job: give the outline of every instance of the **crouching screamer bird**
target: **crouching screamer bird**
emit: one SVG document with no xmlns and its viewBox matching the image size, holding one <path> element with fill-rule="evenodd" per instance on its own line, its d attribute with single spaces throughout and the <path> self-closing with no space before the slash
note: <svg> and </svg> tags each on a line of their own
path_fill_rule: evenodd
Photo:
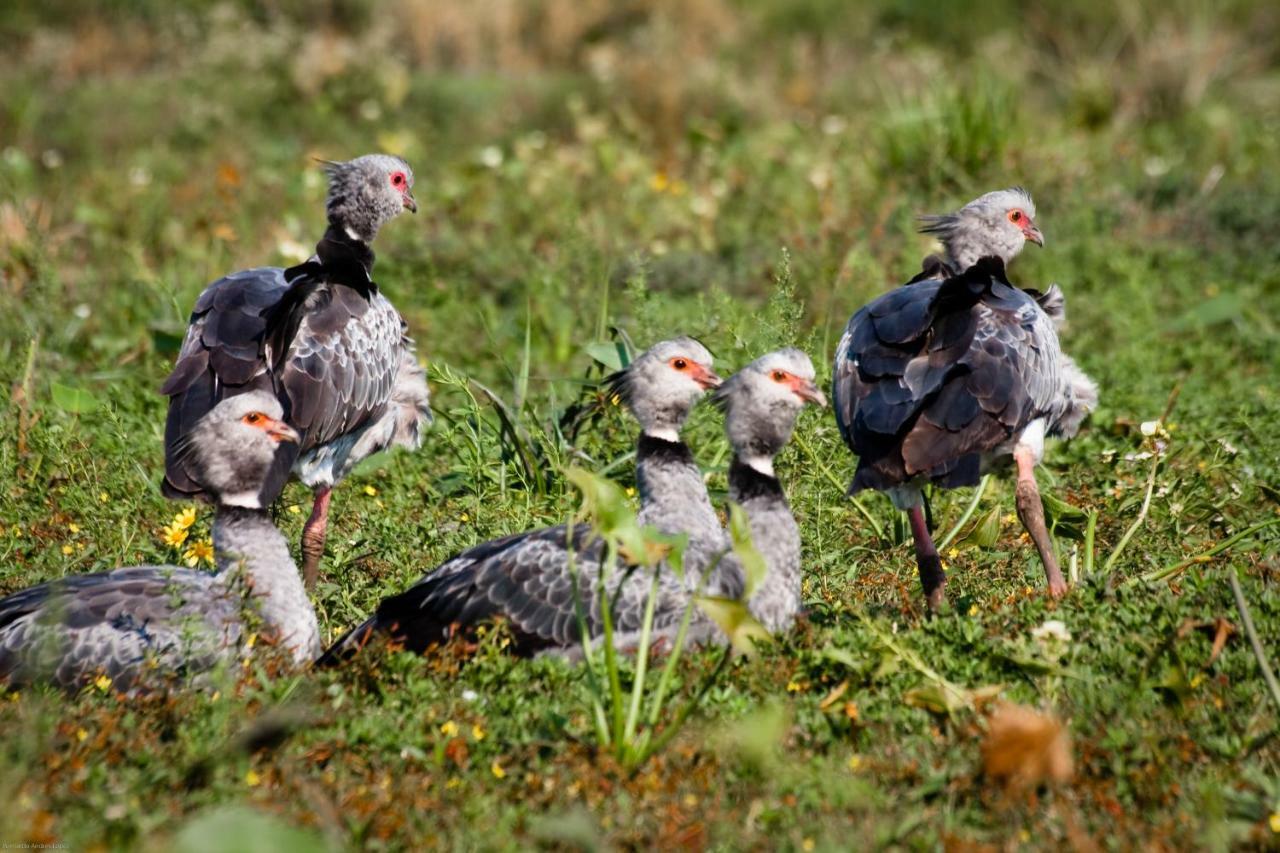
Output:
<svg viewBox="0 0 1280 853">
<path fill-rule="evenodd" d="M 418 653 L 497 617 L 506 618 L 516 637 L 515 652 L 526 655 L 563 652 L 581 643 L 574 592 L 576 560 L 581 601 L 591 601 L 591 583 L 598 575 L 604 544 L 585 523 L 570 527 L 565 525 L 529 531 L 474 546 L 440 565 L 404 592 L 382 600 L 373 616 L 338 640 L 317 663 L 333 665 L 353 656 L 375 636 L 384 636 Z M 695 339 L 683 336 L 656 344 L 606 381 L 611 391 L 621 399 L 642 428 L 636 447 L 636 480 L 640 497 L 638 521 L 668 534 L 687 533 L 686 562 L 708 562 L 727 545 L 699 468 L 679 433 L 695 404 L 722 381 L 712 368 L 712 355 Z M 647 580 L 619 598 L 618 630 L 641 618 L 643 598 L 635 608 L 633 599 L 648 593 Z M 685 596 L 684 582 L 669 571 L 662 576 L 662 596 Z"/>
<path fill-rule="evenodd" d="M 1016 508 L 1040 556 L 1051 595 L 1062 595 L 1067 587 L 1052 549 L 1034 473 L 1042 458 L 1046 436 L 1072 437 L 1098 401 L 1097 387 L 1061 349 L 1056 328 L 1064 303 L 1056 287 L 1046 294 L 1016 289 L 1006 278 L 1006 267 L 1029 241 L 1044 244 L 1027 191 L 1018 188 L 985 194 L 952 215 L 925 217 L 925 230 L 940 237 L 946 250 L 945 262 L 925 263 L 925 274 L 871 302 L 853 315 L 838 346 L 833 369 L 833 408 L 843 439 L 859 458 L 849 493 L 872 489 L 887 493 L 896 507 L 907 512 L 914 540 L 919 575 L 929 608 L 936 611 L 944 597 L 945 576 L 923 512 L 921 488 L 928 482 L 944 488 L 975 485 L 985 471 L 1013 462 L 1016 468 Z"/>
<path fill-rule="evenodd" d="M 329 183 L 327 202 L 328 228 L 309 261 L 290 268 L 261 267 L 233 273 L 208 285 L 196 302 L 186 336 L 173 370 L 160 391 L 170 399 L 165 439 L 166 466 L 162 492 L 174 499 L 211 498 L 188 467 L 191 455 L 181 453 L 198 421 L 224 398 L 256 390 L 274 393 L 283 407 L 285 421 L 298 432 L 301 440 L 282 449 L 269 480 L 282 484 L 291 475 L 314 491 L 313 510 L 302 533 L 303 574 L 308 588 L 316 582 L 326 539 L 331 489 L 363 459 L 391 447 L 417 448 L 431 419 L 428 388 L 404 320 L 371 278 L 375 255 L 370 247 L 381 227 L 405 210 L 416 212 L 412 171 L 405 160 L 374 153 L 348 162 L 326 164 Z"/>
<path fill-rule="evenodd" d="M 138 566 L 100 574 L 67 577 L 23 590 L 0 600 L 0 681 L 12 686 L 43 681 L 71 690 L 106 677 L 116 691 L 133 693 L 199 677 L 221 662 L 233 661 L 258 641 L 283 647 L 297 666 L 311 662 L 320 651 L 319 625 L 284 537 L 273 525 L 266 508 L 276 496 L 268 482 L 280 445 L 297 443 L 299 433 L 282 421 L 283 409 L 273 393 L 253 391 L 224 399 L 202 418 L 173 451 L 217 506 L 212 529 L 217 573 L 171 566 Z"/>
<path fill-rule="evenodd" d="M 606 544 L 587 525 L 559 526 L 517 535 L 477 546 L 448 561 L 405 592 L 382 601 L 374 615 L 328 649 L 317 665 L 335 664 L 351 656 L 376 632 L 418 652 L 493 617 L 505 617 L 516 635 L 516 652 L 574 656 L 582 647 L 579 604 L 589 639 L 600 640 L 604 630 L 597 587 Z M 727 431 L 736 456 L 730 470 L 730 498 L 742 504 L 756 545 L 768 566 L 768 574 L 747 605 L 770 632 L 789 629 L 799 608 L 800 534 L 773 471 L 772 460 L 789 439 L 797 415 L 805 402 L 826 402 L 814 383 L 812 362 L 797 350 L 784 350 L 755 361 L 716 391 L 717 402 L 727 410 Z M 713 534 L 691 533 L 691 542 L 704 535 L 721 548 L 689 547 L 682 577 L 663 565 L 654 604 L 653 638 L 672 641 L 691 598 L 699 592 L 738 597 L 745 590 L 745 572 L 728 548 L 728 537 L 718 528 Z M 626 651 L 637 644 L 652 583 L 647 574 L 619 564 L 609 577 L 615 645 Z M 678 506 L 697 516 L 702 498 L 679 487 L 678 480 L 646 475 L 637 481 L 660 487 L 655 494 L 642 495 L 641 518 L 673 518 Z M 642 383 L 626 378 L 633 413 L 656 410 L 652 400 L 665 395 L 654 381 Z M 686 638 L 691 645 L 719 641 L 718 628 L 698 611 Z M 641 456 L 652 433 L 646 425 L 637 454 Z M 707 573 L 704 589 L 696 584 Z"/>
</svg>

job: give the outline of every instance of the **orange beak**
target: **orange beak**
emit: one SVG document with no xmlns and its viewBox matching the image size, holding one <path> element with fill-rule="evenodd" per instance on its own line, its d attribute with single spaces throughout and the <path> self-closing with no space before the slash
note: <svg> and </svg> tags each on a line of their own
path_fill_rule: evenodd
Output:
<svg viewBox="0 0 1280 853">
<path fill-rule="evenodd" d="M 789 381 L 789 385 L 795 394 L 803 400 L 823 407 L 827 405 L 826 397 L 813 381 L 792 376 Z"/>
<path fill-rule="evenodd" d="M 718 387 L 722 384 L 723 380 L 710 369 L 698 363 L 692 363 L 689 375 L 696 382 L 704 389 L 713 389 Z"/>
</svg>

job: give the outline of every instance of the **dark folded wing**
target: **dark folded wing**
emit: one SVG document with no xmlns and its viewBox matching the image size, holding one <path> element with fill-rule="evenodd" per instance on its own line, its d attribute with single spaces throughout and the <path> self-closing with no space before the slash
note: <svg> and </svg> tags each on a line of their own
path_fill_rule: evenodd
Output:
<svg viewBox="0 0 1280 853">
<path fill-rule="evenodd" d="M 375 634 L 385 634 L 412 651 L 420 651 L 447 640 L 456 631 L 468 629 L 495 617 L 505 617 L 516 636 L 517 651 L 528 654 L 552 647 L 572 647 L 581 641 L 580 608 L 591 637 L 603 631 L 597 595 L 603 541 L 584 525 L 575 526 L 571 544 L 568 528 L 560 526 L 519 534 L 479 545 L 448 561 L 405 592 L 383 600 L 372 617 L 333 645 L 317 663 L 331 665 L 351 656 Z M 647 584 L 629 584 L 617 598 L 613 616 L 618 631 L 638 628 L 643 610 L 643 598 L 634 594 Z M 625 567 L 618 569 L 612 589 L 627 576 Z"/>
<path fill-rule="evenodd" d="M 836 417 L 846 443 L 861 457 L 851 490 L 891 487 L 921 474 L 945 486 L 967 485 L 977 481 L 982 453 L 1001 444 L 1046 410 L 1055 380 L 1056 337 L 1049 319 L 1030 296 L 1006 283 L 1000 264 L 983 261 L 957 277 L 919 281 L 886 294 L 854 314 L 837 350 L 833 395 Z"/>
<path fill-rule="evenodd" d="M 264 356 L 263 342 L 271 309 L 278 304 L 290 288 L 282 269 L 263 267 L 234 273 L 210 284 L 197 299 L 182 347 L 173 370 L 159 391 L 170 398 L 165 434 L 166 467 L 163 488 L 167 496 L 178 498 L 205 496 L 184 441 L 197 422 L 224 398 L 253 390 L 274 390 L 269 366 Z"/>
<path fill-rule="evenodd" d="M 69 577 L 23 590 L 0 601 L 0 679 L 23 682 L 43 680 L 72 688 L 101 673 L 109 677 L 118 689 L 128 689 L 149 667 L 159 664 L 168 672 L 196 672 L 208 668 L 238 628 L 232 599 L 205 573 L 172 567 L 138 567 L 101 574 Z"/>
</svg>

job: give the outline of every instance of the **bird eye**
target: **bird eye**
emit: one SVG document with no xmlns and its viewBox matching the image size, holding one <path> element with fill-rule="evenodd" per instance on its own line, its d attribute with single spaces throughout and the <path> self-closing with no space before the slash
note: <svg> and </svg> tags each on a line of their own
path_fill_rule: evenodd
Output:
<svg viewBox="0 0 1280 853">
<path fill-rule="evenodd" d="M 258 412 L 251 412 L 244 417 L 244 422 L 251 425 L 257 425 L 263 418 L 265 416 Z"/>
<path fill-rule="evenodd" d="M 393 186 L 400 187 L 404 185 L 406 181 L 406 175 L 402 172 L 395 172 L 391 177 L 391 182 Z"/>
<path fill-rule="evenodd" d="M 682 371 L 688 368 L 688 363 L 686 359 L 677 357 L 671 360 L 671 366 L 678 371 Z"/>
<path fill-rule="evenodd" d="M 1024 217 L 1023 211 L 1015 209 L 1009 212 L 1008 217 L 1010 221 L 1016 224 L 1020 223 Z"/>
<path fill-rule="evenodd" d="M 780 370 L 774 370 L 771 375 L 773 380 L 776 382 L 781 382 L 786 381 L 787 375 L 784 371 Z"/>
</svg>

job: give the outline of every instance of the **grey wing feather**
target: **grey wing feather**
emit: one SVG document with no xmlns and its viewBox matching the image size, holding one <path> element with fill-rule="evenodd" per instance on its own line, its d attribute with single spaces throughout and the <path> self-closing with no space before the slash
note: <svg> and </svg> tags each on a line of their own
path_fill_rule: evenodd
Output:
<svg viewBox="0 0 1280 853">
<path fill-rule="evenodd" d="M 500 616 L 508 620 L 515 634 L 517 653 L 530 654 L 578 645 L 581 640 L 579 613 L 585 621 L 588 635 L 597 637 L 603 631 L 598 592 L 604 542 L 581 524 L 570 534 L 565 525 L 519 534 L 479 545 L 448 561 L 406 591 L 381 601 L 374 616 L 335 643 L 316 664 L 329 666 L 351 656 L 376 633 L 385 634 L 411 650 L 419 652 L 449 639 L 455 631 L 468 629 L 485 620 Z M 613 570 L 610 589 L 615 627 L 619 632 L 639 629 L 649 586 L 648 577 L 621 565 Z M 663 578 L 655 621 L 658 626 L 678 620 L 686 593 L 675 578 Z"/>
<path fill-rule="evenodd" d="M 240 635 L 237 602 L 209 574 L 172 567 L 136 567 L 104 574 L 70 577 L 23 590 L 0 601 L 0 678 L 14 684 L 42 680 L 72 689 L 101 674 L 111 678 L 117 690 L 130 690 L 154 670 L 169 674 L 189 675 L 208 669 Z"/>
<path fill-rule="evenodd" d="M 368 298 L 352 288 L 338 286 L 319 289 L 310 299 L 279 373 L 279 383 L 288 402 L 290 424 L 303 433 L 301 452 L 324 445 L 364 425 L 389 403 L 402 356 L 402 319 L 386 299 L 376 292 Z"/>
</svg>

